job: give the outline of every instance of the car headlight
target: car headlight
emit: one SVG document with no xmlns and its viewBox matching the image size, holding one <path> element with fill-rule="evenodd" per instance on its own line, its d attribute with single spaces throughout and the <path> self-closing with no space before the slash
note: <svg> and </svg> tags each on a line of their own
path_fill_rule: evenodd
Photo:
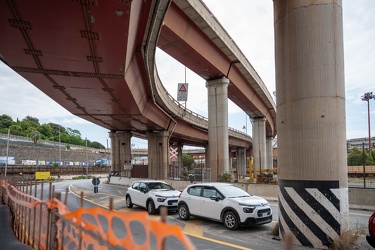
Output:
<svg viewBox="0 0 375 250">
<path fill-rule="evenodd" d="M 158 203 L 159 202 L 164 202 L 167 198 L 162 196 L 156 195 Z"/>
<path fill-rule="evenodd" d="M 239 205 L 241 206 L 245 206 L 243 208 L 243 212 L 246 213 L 253 213 L 255 208 L 254 206 L 248 206 L 250 205 L 240 203 Z"/>
</svg>

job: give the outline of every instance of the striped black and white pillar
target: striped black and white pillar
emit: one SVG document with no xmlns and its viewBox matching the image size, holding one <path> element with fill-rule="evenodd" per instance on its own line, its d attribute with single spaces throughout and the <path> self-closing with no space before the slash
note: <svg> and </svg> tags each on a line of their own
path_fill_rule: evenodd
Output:
<svg viewBox="0 0 375 250">
<path fill-rule="evenodd" d="M 344 68 L 342 0 L 276 0 L 274 4 L 277 106 L 279 203 L 279 225 L 281 238 L 291 234 L 295 242 L 305 246 L 310 246 L 316 248 L 328 248 L 348 227 L 348 202 L 346 142 Z"/>
</svg>

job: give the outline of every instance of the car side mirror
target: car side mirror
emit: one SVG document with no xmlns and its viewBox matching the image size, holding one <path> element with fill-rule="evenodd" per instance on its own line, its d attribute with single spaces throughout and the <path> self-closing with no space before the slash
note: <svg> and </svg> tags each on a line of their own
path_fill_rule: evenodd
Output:
<svg viewBox="0 0 375 250">
<path fill-rule="evenodd" d="M 146 193 L 147 193 L 147 189 L 143 187 L 141 187 L 140 190 L 141 192 Z"/>
<path fill-rule="evenodd" d="M 220 197 L 214 195 L 210 197 L 211 200 L 215 200 L 216 202 L 220 200 Z"/>
</svg>

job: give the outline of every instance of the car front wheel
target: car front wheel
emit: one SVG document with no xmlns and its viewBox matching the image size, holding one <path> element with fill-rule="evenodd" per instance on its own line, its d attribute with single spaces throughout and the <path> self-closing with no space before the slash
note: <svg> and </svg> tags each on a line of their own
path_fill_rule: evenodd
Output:
<svg viewBox="0 0 375 250">
<path fill-rule="evenodd" d="M 233 211 L 229 211 L 225 213 L 224 218 L 224 223 L 225 227 L 226 227 L 231 230 L 235 230 L 238 229 L 239 225 L 239 223 L 238 219 L 236 215 Z"/>
<path fill-rule="evenodd" d="M 127 196 L 126 197 L 126 207 L 130 208 L 134 207 L 133 206 L 130 195 L 129 195 Z"/>
<path fill-rule="evenodd" d="M 156 211 L 154 202 L 151 200 L 149 202 L 148 200 L 147 207 L 148 213 L 152 215 L 153 213 L 154 215 Z"/>
<path fill-rule="evenodd" d="M 190 216 L 189 210 L 186 204 L 183 204 L 178 207 L 178 211 L 179 217 L 183 220 L 188 220 Z"/>
</svg>

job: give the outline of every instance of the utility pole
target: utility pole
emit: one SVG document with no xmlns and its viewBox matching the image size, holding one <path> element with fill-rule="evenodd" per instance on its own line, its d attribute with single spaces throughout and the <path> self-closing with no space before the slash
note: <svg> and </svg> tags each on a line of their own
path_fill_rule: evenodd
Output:
<svg viewBox="0 0 375 250">
<path fill-rule="evenodd" d="M 8 159 L 9 148 L 10 132 L 10 128 L 8 128 L 8 135 L 7 140 L 6 153 L 6 157 L 5 172 L 5 178 L 7 175 Z"/>
<path fill-rule="evenodd" d="M 369 155 L 371 158 L 371 135 L 370 118 L 370 105 L 369 101 L 372 99 L 375 99 L 375 94 L 374 96 L 372 92 L 367 92 L 361 97 L 362 101 L 367 101 L 368 109 L 368 139 L 369 137 L 368 145 Z"/>
<path fill-rule="evenodd" d="M 86 176 L 88 176 L 88 162 L 87 147 L 87 136 L 85 139 L 85 147 L 86 161 Z"/>
</svg>

